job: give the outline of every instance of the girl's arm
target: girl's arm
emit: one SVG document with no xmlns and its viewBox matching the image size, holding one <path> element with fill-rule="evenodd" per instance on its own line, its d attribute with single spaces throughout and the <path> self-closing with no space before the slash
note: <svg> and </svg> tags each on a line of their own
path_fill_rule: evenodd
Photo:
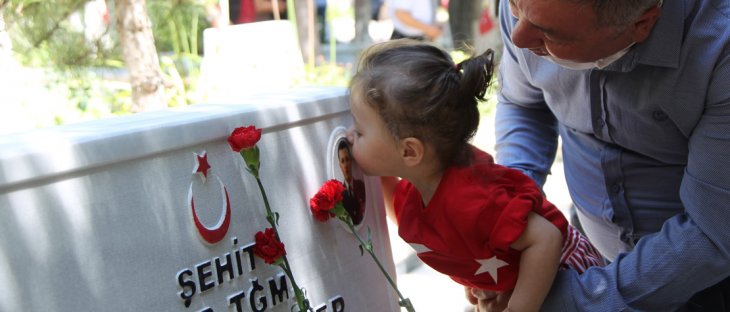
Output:
<svg viewBox="0 0 730 312">
<path fill-rule="evenodd" d="M 526 230 L 510 247 L 522 251 L 518 278 L 506 311 L 514 312 L 531 311 L 538 311 L 549 291 L 558 270 L 563 242 L 563 237 L 557 227 L 542 217 L 534 213 L 529 213 Z"/>
</svg>

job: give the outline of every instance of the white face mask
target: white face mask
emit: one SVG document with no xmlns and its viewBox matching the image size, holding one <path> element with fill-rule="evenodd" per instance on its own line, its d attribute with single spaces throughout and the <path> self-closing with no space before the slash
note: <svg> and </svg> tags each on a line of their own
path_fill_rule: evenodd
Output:
<svg viewBox="0 0 730 312">
<path fill-rule="evenodd" d="M 568 69 L 577 70 L 584 70 L 591 69 L 595 68 L 602 69 L 614 62 L 626 54 L 629 50 L 635 43 L 631 43 L 630 45 L 623 49 L 611 55 L 593 62 L 576 62 L 568 60 L 562 59 L 549 55 L 541 56 L 544 58 L 560 66 Z"/>
<path fill-rule="evenodd" d="M 549 55 L 541 56 L 544 58 L 560 66 L 568 69 L 577 70 L 585 70 L 595 68 L 602 69 L 614 62 L 620 58 L 627 53 L 630 48 L 635 44 L 635 41 L 623 49 L 619 51 L 614 54 L 602 59 L 592 62 L 583 62 L 585 63 L 571 61 L 562 59 Z M 662 7 L 663 3 L 663 0 L 659 0 L 657 3 L 657 7 Z"/>
</svg>

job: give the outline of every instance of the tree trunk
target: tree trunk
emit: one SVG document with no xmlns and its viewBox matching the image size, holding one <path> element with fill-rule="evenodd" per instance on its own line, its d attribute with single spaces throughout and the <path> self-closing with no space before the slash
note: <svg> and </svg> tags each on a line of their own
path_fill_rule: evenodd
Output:
<svg viewBox="0 0 730 312">
<path fill-rule="evenodd" d="M 145 0 L 115 0 L 115 13 L 116 27 L 123 53 L 123 57 L 130 76 L 133 103 L 132 112 L 148 111 L 161 109 L 166 107 L 164 82 L 152 33 L 151 22 L 147 13 Z"/>
<path fill-rule="evenodd" d="M 11 39 L 7 30 L 3 15 L 3 8 L 4 7 L 0 6 L 0 68 L 10 68 L 11 65 L 15 65 L 15 60 L 13 57 L 12 48 L 12 44 Z"/>
<path fill-rule="evenodd" d="M 295 0 L 294 3 L 295 16 L 297 27 L 299 43 L 303 58 L 310 66 L 314 66 L 314 60 L 320 45 L 319 39 L 316 35 L 315 14 L 314 0 Z"/>
<path fill-rule="evenodd" d="M 481 10 L 481 1 L 467 1 L 451 0 L 448 5 L 449 19 L 454 48 L 458 49 L 462 49 L 465 45 L 470 46 L 474 46 L 474 40 L 476 35 L 474 31 L 474 24 L 479 17 Z"/>
<path fill-rule="evenodd" d="M 369 29 L 369 24 L 372 17 L 372 0 L 354 0 L 355 22 L 355 35 L 354 42 L 360 44 L 366 44 L 370 42 Z"/>
</svg>

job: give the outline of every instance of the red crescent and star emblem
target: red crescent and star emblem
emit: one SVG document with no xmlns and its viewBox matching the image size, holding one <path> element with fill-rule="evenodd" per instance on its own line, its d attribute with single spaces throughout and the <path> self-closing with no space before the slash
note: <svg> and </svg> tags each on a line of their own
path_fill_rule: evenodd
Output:
<svg viewBox="0 0 730 312">
<path fill-rule="evenodd" d="M 222 187 L 221 190 L 221 197 L 225 199 L 222 209 L 224 212 L 220 217 L 217 223 L 211 227 L 206 227 L 199 219 L 197 215 L 192 189 L 193 184 L 192 180 L 189 189 L 188 195 L 193 218 L 195 225 L 203 240 L 211 244 L 214 244 L 222 240 L 226 235 L 230 224 L 231 212 L 229 196 L 226 188 L 217 176 L 211 173 L 210 177 L 215 178 Z M 195 159 L 195 166 L 192 173 L 201 177 L 202 183 L 206 184 L 209 177 L 208 172 L 211 168 L 207 158 L 207 152 L 204 151 L 200 153 L 194 153 Z"/>
</svg>

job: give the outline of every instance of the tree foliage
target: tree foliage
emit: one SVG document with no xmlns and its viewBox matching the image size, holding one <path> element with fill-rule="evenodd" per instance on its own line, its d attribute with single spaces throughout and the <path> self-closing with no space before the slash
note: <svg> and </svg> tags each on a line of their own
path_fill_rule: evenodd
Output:
<svg viewBox="0 0 730 312">
<path fill-rule="evenodd" d="M 155 35 L 156 44 L 158 51 L 165 52 L 172 52 L 176 54 L 191 54 L 198 55 L 202 54 L 202 34 L 204 29 L 210 27 L 210 23 L 207 21 L 205 7 L 201 0 L 179 0 L 175 1 L 165 0 L 148 0 L 148 13 L 153 24 L 153 32 Z"/>
<path fill-rule="evenodd" d="M 99 95 L 88 93 L 99 89 L 92 86 L 97 78 L 112 79 L 107 83 L 119 91 L 119 80 L 125 81 L 129 71 L 122 53 L 122 48 L 115 17 L 117 1 L 109 0 L 0 0 L 0 8 L 6 26 L 0 32 L 6 30 L 12 41 L 12 49 L 19 62 L 27 67 L 44 68 L 48 73 L 49 84 L 59 84 L 68 89 L 65 94 L 74 95 L 67 99 L 75 104 L 83 112 L 88 107 L 86 98 Z M 146 0 L 146 14 L 150 17 L 156 51 L 142 53 L 159 53 L 166 87 L 166 100 L 168 105 L 183 105 L 192 102 L 188 94 L 195 80 L 193 76 L 198 75 L 202 47 L 202 30 L 209 26 L 205 13 L 204 0 Z M 130 98 L 110 101 L 116 103 L 128 103 L 124 105 L 112 105 L 112 113 L 121 108 L 120 113 L 129 112 L 133 107 Z M 122 97 L 129 97 L 133 92 L 114 92 Z M 139 85 L 139 82 L 130 81 L 131 86 Z"/>
<path fill-rule="evenodd" d="M 33 66 L 42 66 L 77 67 L 104 64 L 107 59 L 118 59 L 118 52 L 108 25 L 101 25 L 93 34 L 85 24 L 89 21 L 84 18 L 85 8 L 88 0 L 64 0 L 54 1 L 32 0 L 6 0 L 2 8 L 2 13 L 5 19 L 8 31 L 13 42 L 13 48 L 23 64 Z"/>
<path fill-rule="evenodd" d="M 107 15 L 105 24 L 87 25 L 85 18 L 86 13 L 92 15 L 96 12 L 86 12 L 86 4 L 93 0 L 60 0 L 56 1 L 38 0 L 0 0 L 0 5 L 10 35 L 13 41 L 13 48 L 23 64 L 30 66 L 52 66 L 61 68 L 95 66 L 120 66 L 121 54 L 118 37 L 114 30 L 114 20 Z M 178 55 L 183 54 L 200 55 L 202 51 L 202 30 L 210 26 L 205 15 L 205 8 L 202 0 L 147 0 L 147 12 L 152 22 L 156 48 L 161 53 Z M 109 11 L 114 11 L 114 1 L 106 1 Z"/>
</svg>

